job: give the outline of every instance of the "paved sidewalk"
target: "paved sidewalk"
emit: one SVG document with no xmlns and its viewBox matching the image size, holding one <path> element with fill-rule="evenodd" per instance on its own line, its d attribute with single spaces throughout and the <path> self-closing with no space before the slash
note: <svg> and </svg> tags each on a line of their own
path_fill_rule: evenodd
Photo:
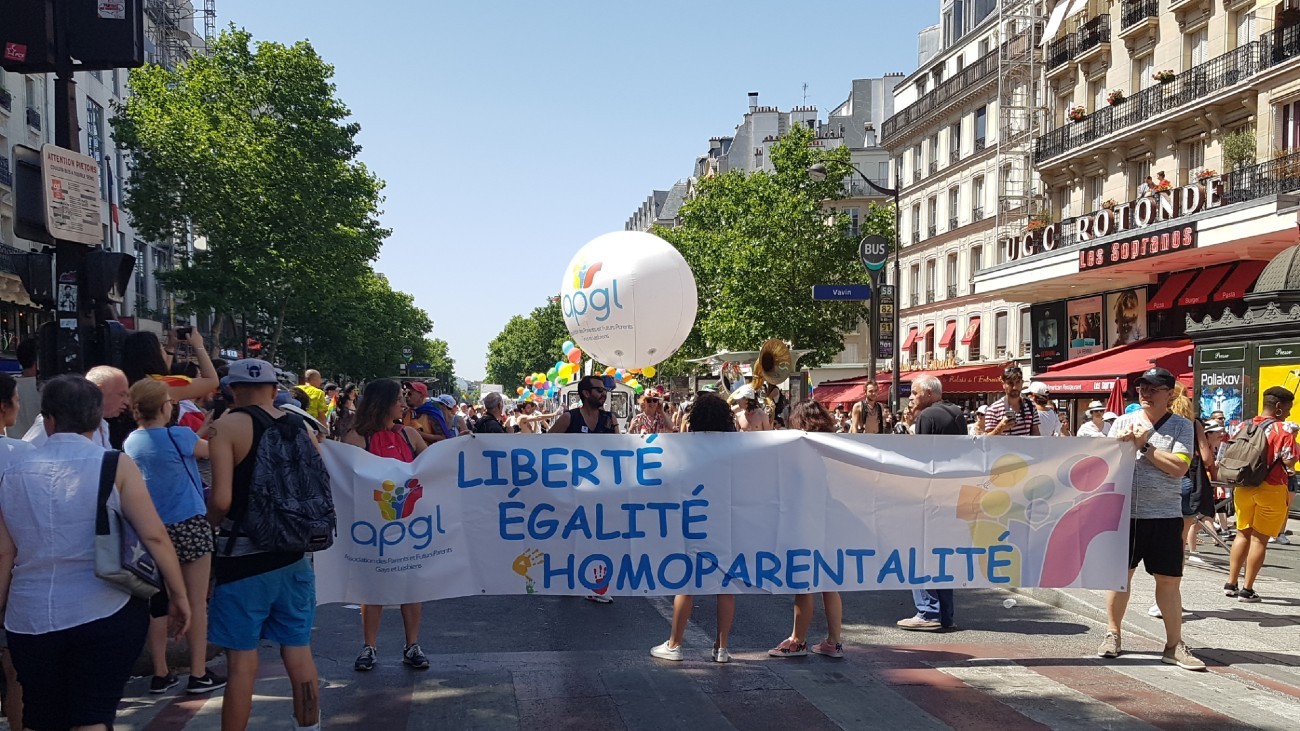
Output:
<svg viewBox="0 0 1300 731">
<path fill-rule="evenodd" d="M 1300 521 L 1290 520 L 1293 545 L 1271 544 L 1255 588 L 1263 600 L 1258 603 L 1243 603 L 1223 595 L 1222 588 L 1227 581 L 1228 554 L 1203 536 L 1199 552 L 1204 563 L 1189 562 L 1183 575 L 1184 639 L 1205 661 L 1228 663 L 1229 652 L 1233 657 L 1232 665 L 1293 686 L 1300 682 L 1300 578 L 1290 567 L 1300 550 Z M 1157 640 L 1164 639 L 1164 622 L 1147 614 L 1154 601 L 1154 580 L 1139 567 L 1134 577 L 1131 599 L 1123 630 Z M 1105 592 L 1085 590 L 1022 589 L 1015 592 L 1105 624 L 1106 620 Z"/>
</svg>

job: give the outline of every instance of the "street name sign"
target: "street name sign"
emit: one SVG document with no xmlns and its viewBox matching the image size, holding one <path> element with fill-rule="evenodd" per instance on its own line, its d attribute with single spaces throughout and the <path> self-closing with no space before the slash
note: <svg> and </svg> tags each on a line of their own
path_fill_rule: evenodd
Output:
<svg viewBox="0 0 1300 731">
<path fill-rule="evenodd" d="M 865 301 L 871 299 L 871 286 L 864 284 L 856 284 L 852 285 L 812 285 L 812 300 L 851 301 Z"/>
</svg>

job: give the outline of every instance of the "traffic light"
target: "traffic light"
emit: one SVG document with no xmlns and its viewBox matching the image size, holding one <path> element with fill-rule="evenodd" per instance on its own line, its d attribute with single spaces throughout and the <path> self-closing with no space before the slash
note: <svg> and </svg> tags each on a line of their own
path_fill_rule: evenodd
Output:
<svg viewBox="0 0 1300 731">
<path fill-rule="evenodd" d="M 143 0 L 118 0 L 111 2 L 80 0 L 56 0 L 52 5 L 43 0 L 0 0 L 0 16 L 5 22 L 0 28 L 0 66 L 14 73 L 31 74 L 56 72 L 54 34 L 49 31 L 52 26 L 67 30 L 66 48 L 73 50 L 76 61 L 73 67 L 77 71 L 140 67 L 144 62 Z M 59 22 L 61 14 L 67 22 Z"/>
<path fill-rule="evenodd" d="M 107 251 L 102 249 L 95 249 L 86 254 L 86 294 L 88 303 L 92 305 L 123 302 L 131 276 L 134 272 L 135 258 L 130 254 Z"/>
<path fill-rule="evenodd" d="M 55 304 L 53 284 L 54 274 L 54 258 L 50 253 L 28 253 L 11 255 L 11 260 L 17 270 L 22 285 L 27 292 L 29 299 L 35 304 L 42 307 L 53 308 Z"/>
</svg>

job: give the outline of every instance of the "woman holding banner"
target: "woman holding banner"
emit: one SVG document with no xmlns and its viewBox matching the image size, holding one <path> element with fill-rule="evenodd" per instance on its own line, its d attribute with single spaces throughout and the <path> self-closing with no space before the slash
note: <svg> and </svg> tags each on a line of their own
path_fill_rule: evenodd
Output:
<svg viewBox="0 0 1300 731">
<path fill-rule="evenodd" d="M 689 418 L 689 432 L 737 432 L 735 420 L 728 403 L 722 398 L 712 393 L 701 392 L 695 400 Z M 693 609 L 693 595 L 676 595 L 674 601 L 670 637 L 667 641 L 651 649 L 652 657 L 680 662 L 684 657 L 681 644 Z M 735 613 L 735 596 L 730 594 L 716 595 L 717 633 L 711 656 L 716 663 L 728 663 L 731 659 L 727 644 Z"/>
<path fill-rule="evenodd" d="M 343 442 L 362 448 L 374 455 L 410 462 L 425 449 L 426 445 L 419 432 L 412 427 L 401 425 L 405 405 L 401 388 L 397 381 L 390 379 L 379 379 L 366 385 L 356 412 L 354 428 L 344 436 Z M 422 603 L 401 604 L 406 641 L 402 662 L 415 669 L 428 669 L 429 663 L 418 642 Z M 354 671 L 369 671 L 375 667 L 378 635 L 383 607 L 379 605 L 361 605 L 364 647 L 354 663 Z M 406 488 L 397 488 L 389 481 L 383 486 L 394 498 Z"/>
<path fill-rule="evenodd" d="M 791 636 L 767 653 L 774 657 L 797 657 L 806 656 L 808 650 L 832 658 L 843 658 L 843 649 L 841 640 L 842 602 L 839 592 L 821 592 L 827 621 L 827 639 L 808 648 L 806 640 L 815 609 L 813 594 L 797 594 L 794 603 L 794 627 Z M 808 432 L 836 433 L 835 418 L 817 401 L 805 401 L 796 406 L 791 415 L 791 428 Z"/>
</svg>

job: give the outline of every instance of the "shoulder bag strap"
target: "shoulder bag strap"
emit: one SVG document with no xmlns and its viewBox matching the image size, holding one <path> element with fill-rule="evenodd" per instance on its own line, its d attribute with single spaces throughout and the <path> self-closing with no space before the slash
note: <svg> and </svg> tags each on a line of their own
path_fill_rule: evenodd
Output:
<svg viewBox="0 0 1300 731">
<path fill-rule="evenodd" d="M 115 483 L 119 452 L 115 450 L 106 450 L 101 461 L 100 479 L 96 518 L 96 535 L 109 535 L 109 525 L 107 503 Z"/>
<path fill-rule="evenodd" d="M 170 431 L 170 427 L 166 427 L 165 432 L 176 450 L 182 466 L 191 482 L 202 496 L 202 486 L 195 479 L 194 475 L 190 472 L 188 463 L 186 461 L 186 457 Z"/>
</svg>

